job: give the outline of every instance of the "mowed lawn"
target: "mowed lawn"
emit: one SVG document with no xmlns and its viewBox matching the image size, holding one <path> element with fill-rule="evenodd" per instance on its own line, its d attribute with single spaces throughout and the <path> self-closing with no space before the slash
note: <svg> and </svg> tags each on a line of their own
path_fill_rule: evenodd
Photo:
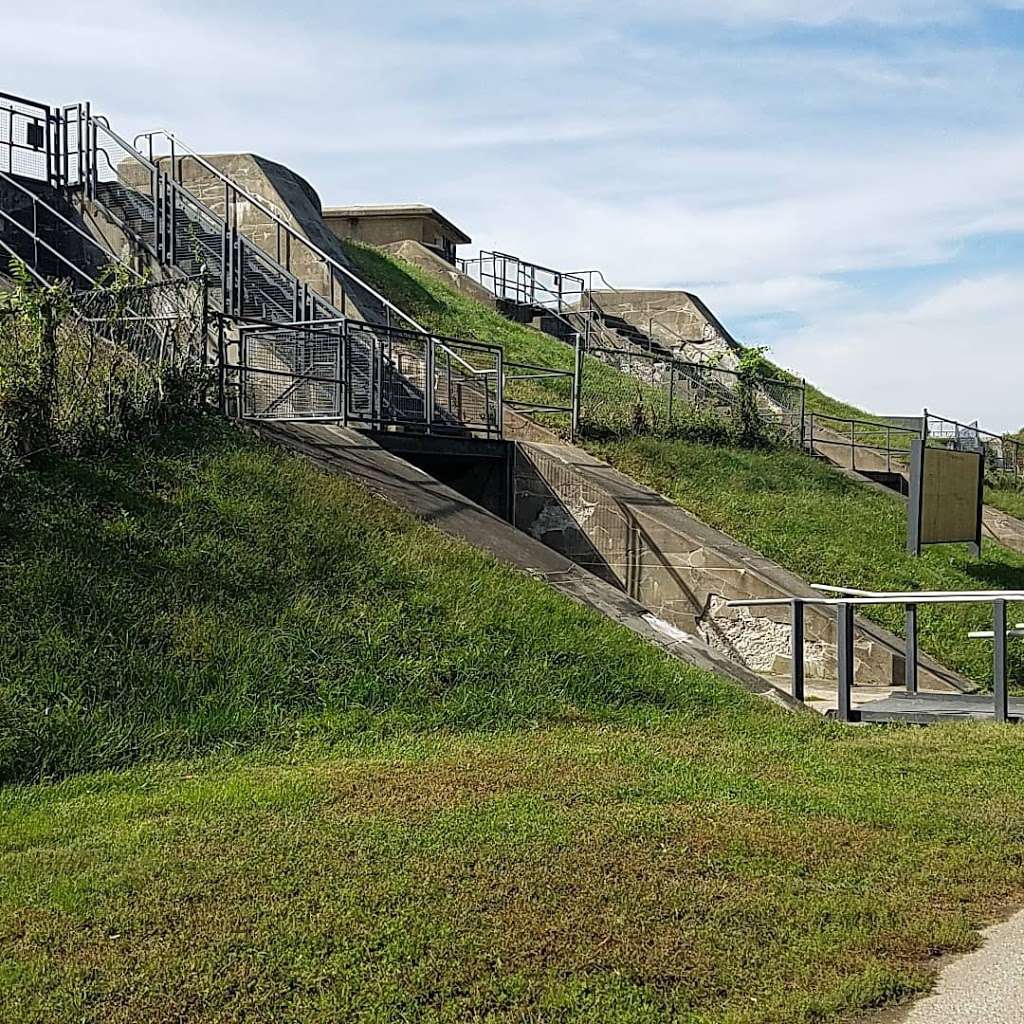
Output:
<svg viewBox="0 0 1024 1024">
<path fill-rule="evenodd" d="M 324 475 L 216 421 L 197 421 L 102 465 L 61 461 L 25 476 L 2 500 L 0 547 L 0 1017 L 5 1024 L 68 1022 L 576 1021 L 835 1022 L 927 988 L 934 954 L 971 947 L 978 927 L 1024 895 L 1024 760 L 1018 728 L 983 724 L 917 729 L 859 729 L 782 711 L 722 680 L 678 664 L 623 630 L 391 508 L 347 481 Z"/>
<path fill-rule="evenodd" d="M 710 719 L 662 718 L 648 727 L 590 723 L 484 734 L 448 731 L 342 747 L 151 766 L 41 786 L 0 789 L 0 1018 L 7 1024 L 70 1022 L 404 1021 L 799 1022 L 845 1020 L 857 1010 L 906 998 L 929 985 L 932 955 L 971 947 L 977 927 L 1021 895 L 1024 821 L 1019 730 L 983 725 L 894 730 L 845 729 L 736 701 Z"/>
</svg>

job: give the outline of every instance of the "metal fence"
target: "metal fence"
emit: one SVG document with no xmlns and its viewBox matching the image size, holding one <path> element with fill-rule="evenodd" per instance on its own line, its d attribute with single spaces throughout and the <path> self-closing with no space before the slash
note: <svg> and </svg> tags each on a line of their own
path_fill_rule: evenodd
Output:
<svg viewBox="0 0 1024 1024">
<path fill-rule="evenodd" d="M 162 284 L 56 293 L 41 317 L 12 309 L 0 316 L 0 382 L 29 384 L 38 391 L 46 422 L 12 420 L 16 430 L 25 430 L 22 442 L 36 445 L 35 449 L 75 451 L 97 439 L 125 434 L 136 423 L 154 413 L 165 400 L 172 381 L 180 396 L 199 402 L 207 385 L 203 367 L 207 350 L 205 292 L 201 283 L 181 280 Z"/>
<path fill-rule="evenodd" d="M 401 426 L 434 432 L 465 433 L 494 437 L 502 435 L 502 352 L 500 347 L 341 319 L 333 321 L 247 325 L 240 330 L 237 342 L 230 341 L 221 320 L 220 354 L 222 394 L 225 407 L 243 418 L 262 420 L 310 420 L 362 425 L 373 430 Z"/>
<path fill-rule="evenodd" d="M 678 360 L 641 352 L 591 347 L 587 358 L 580 361 L 579 412 L 580 427 L 620 433 L 668 433 L 699 418 L 724 425 L 735 423 L 745 385 L 741 374 L 711 365 Z M 759 379 L 750 383 L 753 408 L 767 426 L 794 443 L 800 443 L 805 392 L 801 386 L 775 379 Z"/>
<path fill-rule="evenodd" d="M 965 424 L 925 411 L 925 432 L 929 442 L 962 451 L 984 454 L 986 470 L 1009 474 L 1018 479 L 1024 477 L 1024 445 L 1014 438 L 994 434 L 980 429 L 976 423 Z"/>
<path fill-rule="evenodd" d="M 911 442 L 921 437 L 921 430 L 886 422 L 833 416 L 813 411 L 805 417 L 804 444 L 811 452 L 817 451 L 837 462 L 848 463 L 850 469 L 881 470 L 888 472 L 906 471 Z M 856 463 L 860 452 L 861 464 Z"/>
</svg>

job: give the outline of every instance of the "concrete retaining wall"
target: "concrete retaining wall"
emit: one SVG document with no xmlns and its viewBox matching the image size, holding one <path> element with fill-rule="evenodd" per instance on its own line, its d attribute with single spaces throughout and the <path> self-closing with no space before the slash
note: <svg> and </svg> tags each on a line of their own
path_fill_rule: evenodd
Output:
<svg viewBox="0 0 1024 1024">
<path fill-rule="evenodd" d="M 515 524 L 680 628 L 702 636 L 711 645 L 750 670 L 771 675 L 785 674 L 790 667 L 788 609 L 726 609 L 723 602 L 733 599 L 817 595 L 802 579 L 686 513 L 683 509 L 584 452 L 570 447 L 525 443 L 517 447 Z M 902 639 L 858 617 L 855 647 L 857 682 L 864 684 L 903 685 L 905 669 Z M 835 622 L 832 614 L 807 609 L 807 677 L 829 680 L 836 679 Z M 970 690 L 973 684 L 929 658 L 922 658 L 921 684 L 935 689 Z"/>
</svg>

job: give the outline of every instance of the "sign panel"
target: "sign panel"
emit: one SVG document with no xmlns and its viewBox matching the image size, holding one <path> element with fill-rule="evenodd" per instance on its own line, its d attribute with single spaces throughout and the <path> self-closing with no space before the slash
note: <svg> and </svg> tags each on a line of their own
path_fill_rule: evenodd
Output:
<svg viewBox="0 0 1024 1024">
<path fill-rule="evenodd" d="M 969 543 L 980 558 L 984 475 L 984 455 L 979 452 L 968 452 L 927 446 L 923 440 L 914 440 L 911 449 L 911 476 L 908 509 L 908 550 L 917 556 L 924 544 Z"/>
</svg>

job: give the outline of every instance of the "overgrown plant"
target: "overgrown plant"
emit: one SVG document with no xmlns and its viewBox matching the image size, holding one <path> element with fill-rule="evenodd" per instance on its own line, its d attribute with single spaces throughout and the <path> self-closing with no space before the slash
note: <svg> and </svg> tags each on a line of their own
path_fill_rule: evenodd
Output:
<svg viewBox="0 0 1024 1024">
<path fill-rule="evenodd" d="M 767 360 L 765 347 L 749 347 L 742 350 L 737 369 L 736 401 L 733 412 L 736 440 L 741 446 L 749 448 L 767 447 L 777 442 L 773 426 L 763 410 L 759 400 L 763 394 L 763 382 L 772 377 L 772 364 Z"/>
<path fill-rule="evenodd" d="M 202 320 L 193 310 L 160 309 L 155 316 L 150 303 L 168 305 L 119 266 L 106 272 L 94 289 L 75 293 L 66 282 L 48 286 L 35 281 L 23 262 L 11 263 L 12 288 L 0 297 L 0 476 L 42 455 L 54 453 L 77 454 L 132 437 L 147 424 L 199 403 L 206 385 L 197 360 Z M 180 345 L 176 336 L 168 354 L 166 339 L 177 331 L 185 332 L 186 342 Z"/>
</svg>

